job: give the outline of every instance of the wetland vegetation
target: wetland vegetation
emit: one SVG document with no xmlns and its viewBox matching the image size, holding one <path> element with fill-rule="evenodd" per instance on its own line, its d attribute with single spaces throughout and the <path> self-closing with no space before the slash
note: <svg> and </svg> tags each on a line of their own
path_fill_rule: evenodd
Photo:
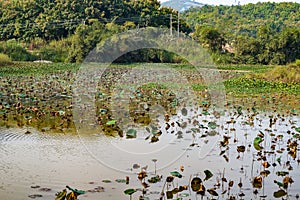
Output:
<svg viewBox="0 0 300 200">
<path fill-rule="evenodd" d="M 223 109 L 219 109 L 212 104 L 207 87 L 195 69 L 190 65 L 164 64 L 169 67 L 179 71 L 182 77 L 186 77 L 198 100 L 189 106 L 179 100 L 170 85 L 155 83 L 141 85 L 131 93 L 129 119 L 138 125 L 124 130 L 122 126 L 122 117 L 117 118 L 113 113 L 114 103 L 111 98 L 117 94 L 113 87 L 117 87 L 114 83 L 131 70 L 140 65 L 151 67 L 159 64 L 136 64 L 124 65 L 114 64 L 102 74 L 102 80 L 97 89 L 95 123 L 104 134 L 129 145 L 141 143 L 156 148 L 163 144 L 180 146 L 175 155 L 184 155 L 182 159 L 189 159 L 185 162 L 181 160 L 170 168 L 160 167 L 167 155 L 163 153 L 156 157 L 146 157 L 135 160 L 129 160 L 124 163 L 123 173 L 117 175 L 116 181 L 106 176 L 88 180 L 81 178 L 87 182 L 78 184 L 86 193 L 81 192 L 80 199 L 93 199 L 97 193 L 105 199 L 117 191 L 120 198 L 145 199 L 200 199 L 204 197 L 211 199 L 242 199 L 250 196 L 264 199 L 273 198 L 283 198 L 290 199 L 298 197 L 297 187 L 299 166 L 298 145 L 300 127 L 299 120 L 299 62 L 286 67 L 256 66 L 219 66 L 227 94 Z M 17 129 L 22 131 L 16 134 L 25 135 L 45 134 L 51 136 L 70 135 L 67 137 L 76 137 L 76 128 L 73 117 L 72 87 L 76 73 L 80 66 L 75 64 L 48 64 L 17 63 L 0 68 L 1 73 L 1 126 L 9 130 Z M 31 198 L 39 198 L 50 196 L 54 199 L 54 189 L 32 184 L 33 192 L 27 195 Z M 69 195 L 64 189 L 55 199 L 76 199 L 79 194 L 71 190 Z M 153 118 L 148 108 L 158 104 L 164 108 L 165 113 L 159 113 Z M 123 185 L 118 189 L 110 189 L 114 184 Z M 212 152 L 202 152 L 204 148 L 213 148 Z M 90 137 L 97 141 L 98 136 L 93 133 Z M 199 152 L 204 158 L 200 159 L 195 152 Z M 83 140 L 88 135 L 80 133 Z M 203 162 L 211 163 L 211 166 L 203 164 Z M 288 80 L 286 73 L 291 73 Z M 58 193 L 58 186 L 53 186 Z M 167 143 L 166 138 L 172 141 Z M 217 162 L 222 162 L 221 167 Z M 209 143 L 216 140 L 214 144 Z M 116 176 L 113 172 L 112 177 Z"/>
<path fill-rule="evenodd" d="M 45 199 L 50 200 L 103 199 L 107 200 L 124 199 L 174 199 L 178 200 L 199 199 L 299 199 L 300 167 L 299 147 L 300 131 L 300 54 L 299 3 L 265 3 L 225 6 L 212 6 L 206 5 L 201 8 L 192 8 L 180 14 L 171 8 L 161 7 L 157 0 L 119 0 L 113 1 L 79 0 L 50 1 L 46 0 L 0 1 L 0 136 L 0 176 L 4 179 L 0 183 L 0 199 Z M 89 63 L 85 59 L 94 48 L 105 55 L 101 50 L 107 40 L 111 57 L 117 52 L 124 52 L 130 45 L 137 46 L 145 41 L 141 38 L 137 41 L 130 40 L 130 36 L 121 33 L 133 31 L 138 35 L 145 29 L 147 34 L 155 34 L 154 27 L 164 28 L 163 44 L 174 43 L 174 50 L 188 51 L 194 48 L 190 43 L 177 46 L 188 39 L 205 49 L 204 62 L 209 62 L 211 56 L 216 66 L 194 66 L 175 52 L 150 47 L 131 51 L 117 58 L 107 68 L 97 63 Z M 77 77 L 89 71 L 85 64 L 98 69 L 91 76 Z M 220 79 L 207 81 L 204 73 L 220 75 Z M 82 81 L 82 87 L 78 89 L 78 80 Z M 175 27 L 179 27 L 180 33 L 176 34 Z"/>
</svg>

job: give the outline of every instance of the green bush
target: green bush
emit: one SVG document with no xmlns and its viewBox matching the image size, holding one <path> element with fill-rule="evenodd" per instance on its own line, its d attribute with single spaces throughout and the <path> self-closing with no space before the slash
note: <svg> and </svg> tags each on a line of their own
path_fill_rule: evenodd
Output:
<svg viewBox="0 0 300 200">
<path fill-rule="evenodd" d="M 0 43 L 0 53 L 3 53 L 7 55 L 14 61 L 32 61 L 36 59 L 36 57 L 30 53 L 14 40 L 10 40 L 5 42 Z"/>
<path fill-rule="evenodd" d="M 38 57 L 43 60 L 48 60 L 54 62 L 63 62 L 65 58 L 58 49 L 53 48 L 55 47 L 45 46 L 43 47 L 39 50 L 39 55 Z"/>
<path fill-rule="evenodd" d="M 298 67 L 300 67 L 300 60 L 297 59 L 295 62 L 295 65 Z"/>
<path fill-rule="evenodd" d="M 8 65 L 8 64 L 12 63 L 11 59 L 8 55 L 1 53 L 0 54 L 0 66 Z"/>
<path fill-rule="evenodd" d="M 67 37 L 69 38 L 64 38 L 60 40 L 53 40 L 47 44 L 42 45 L 40 48 L 37 48 L 34 50 L 35 54 L 38 58 L 38 59 L 47 60 L 54 62 L 65 62 L 69 54 L 70 49 L 72 44 L 72 37 Z"/>
</svg>

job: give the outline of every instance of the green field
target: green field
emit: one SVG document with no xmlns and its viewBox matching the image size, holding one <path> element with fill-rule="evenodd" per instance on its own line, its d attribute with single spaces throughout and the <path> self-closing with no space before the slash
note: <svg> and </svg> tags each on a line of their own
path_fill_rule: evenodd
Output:
<svg viewBox="0 0 300 200">
<path fill-rule="evenodd" d="M 269 94 L 272 93 L 281 93 L 299 95 L 300 91 L 299 80 L 293 82 L 289 81 L 273 80 L 265 79 L 263 74 L 275 68 L 274 66 L 262 65 L 219 65 L 210 68 L 218 69 L 223 78 L 227 94 L 242 95 L 240 94 L 251 95 L 255 95 L 265 93 Z M 70 72 L 72 74 L 78 71 L 80 67 L 80 64 L 61 63 L 53 63 L 49 64 L 43 63 L 19 62 L 14 62 L 12 65 L 0 67 L 0 76 L 3 77 L 28 76 L 39 76 L 43 75 L 46 76 L 50 74 L 65 72 Z M 183 74 L 188 80 L 192 79 L 191 84 L 193 89 L 197 91 L 207 88 L 207 87 L 200 79 L 202 78 L 196 75 L 195 67 L 187 64 L 156 64 L 147 64 L 147 66 L 166 66 L 177 70 Z M 114 64 L 109 67 L 117 68 L 130 68 L 141 65 L 141 63 L 133 64 Z"/>
</svg>

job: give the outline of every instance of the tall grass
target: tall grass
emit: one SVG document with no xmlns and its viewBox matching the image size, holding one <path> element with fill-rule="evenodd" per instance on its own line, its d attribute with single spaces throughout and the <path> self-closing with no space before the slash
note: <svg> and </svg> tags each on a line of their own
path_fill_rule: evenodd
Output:
<svg viewBox="0 0 300 200">
<path fill-rule="evenodd" d="M 7 55 L 2 53 L 0 53 L 0 66 L 3 66 L 11 64 L 12 62 L 11 58 Z"/>
<path fill-rule="evenodd" d="M 295 61 L 297 62 L 291 64 L 287 66 L 278 66 L 269 71 L 264 74 L 263 73 L 263 78 L 267 80 L 280 82 L 291 83 L 300 83 L 300 60 Z"/>
</svg>

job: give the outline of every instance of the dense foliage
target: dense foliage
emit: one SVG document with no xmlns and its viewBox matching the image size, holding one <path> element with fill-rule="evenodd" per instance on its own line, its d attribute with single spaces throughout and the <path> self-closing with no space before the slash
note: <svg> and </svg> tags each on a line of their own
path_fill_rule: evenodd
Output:
<svg viewBox="0 0 300 200">
<path fill-rule="evenodd" d="M 132 22 L 132 26 L 137 26 L 141 27 L 150 26 L 169 26 L 169 15 L 172 14 L 177 15 L 177 11 L 167 8 L 160 8 L 160 3 L 156 0 L 115 0 L 111 1 L 105 0 L 100 1 L 96 0 L 66 0 L 62 1 L 48 0 L 37 0 L 9 1 L 1 0 L 0 5 L 1 9 L 0 14 L 0 22 L 2 26 L 0 33 L 0 40 L 5 40 L 15 38 L 19 38 L 26 41 L 29 41 L 37 37 L 48 40 L 53 39 L 60 39 L 74 33 L 80 24 L 90 24 L 93 22 L 98 21 L 105 24 L 111 22 L 113 22 L 118 25 L 128 25 L 128 22 Z M 186 25 L 182 22 L 182 28 L 187 29 Z"/>
<path fill-rule="evenodd" d="M 280 3 L 274 3 L 268 2 L 266 3 L 248 4 L 244 5 L 224 6 L 212 6 L 206 5 L 200 8 L 193 8 L 185 12 L 184 15 L 186 21 L 194 27 L 198 24 L 204 25 L 208 25 L 212 26 L 217 27 L 221 30 L 223 30 L 227 33 L 232 35 L 232 36 L 244 34 L 255 37 L 257 34 L 260 27 L 265 26 L 270 27 L 271 30 L 275 32 L 280 32 L 287 28 L 300 27 L 300 4 L 296 3 L 290 3 L 286 2 Z"/>
<path fill-rule="evenodd" d="M 101 0 L 24 0 L 20 1 L 14 0 L 0 0 L 0 52 L 5 54 L 15 61 L 29 61 L 37 59 L 48 60 L 55 62 L 81 62 L 96 45 L 113 35 L 132 29 L 138 29 L 144 27 L 159 27 L 170 28 L 170 15 L 173 15 L 173 29 L 177 29 L 178 19 L 178 12 L 170 8 L 162 7 L 158 0 Z M 300 4 L 294 3 L 258 3 L 252 4 L 229 6 L 212 6 L 206 5 L 200 8 L 193 8 L 180 15 L 180 31 L 191 36 L 209 50 L 215 62 L 223 64 L 231 63 L 238 64 L 283 64 L 290 63 L 300 58 Z M 144 61 L 157 62 L 179 62 L 183 60 L 176 58 L 171 54 L 155 50 L 148 49 L 135 52 L 118 60 L 122 62 L 140 62 Z"/>
<path fill-rule="evenodd" d="M 111 1 L 105 0 L 66 0 L 62 1 L 54 0 L 29 0 L 17 1 L 13 0 L 9 1 L 0 0 L 0 22 L 2 27 L 0 30 L 0 41 L 7 41 L 13 39 L 19 42 L 23 48 L 29 50 L 40 59 L 50 60 L 56 62 L 81 62 L 88 52 L 96 46 L 96 44 L 110 36 L 130 29 L 137 29 L 151 26 L 169 28 L 170 24 L 170 15 L 174 15 L 173 26 L 177 28 L 178 20 L 178 12 L 170 8 L 161 7 L 159 1 L 155 0 L 115 0 Z M 189 33 L 190 29 L 182 19 L 180 25 L 180 29 L 184 32 Z M 0 49 L 0 52 L 10 54 Z M 32 59 L 21 59 L 25 61 Z M 20 60 L 12 58 L 14 60 Z"/>
<path fill-rule="evenodd" d="M 256 4 L 247 4 L 242 6 L 238 5 L 234 6 L 204 6 L 200 8 L 193 8 L 184 13 L 185 20 L 194 28 L 193 37 L 203 44 L 208 46 L 213 53 L 216 61 L 223 63 L 229 62 L 251 64 L 284 64 L 289 63 L 300 57 L 300 21 L 300 4 L 294 3 L 258 3 Z"/>
</svg>

